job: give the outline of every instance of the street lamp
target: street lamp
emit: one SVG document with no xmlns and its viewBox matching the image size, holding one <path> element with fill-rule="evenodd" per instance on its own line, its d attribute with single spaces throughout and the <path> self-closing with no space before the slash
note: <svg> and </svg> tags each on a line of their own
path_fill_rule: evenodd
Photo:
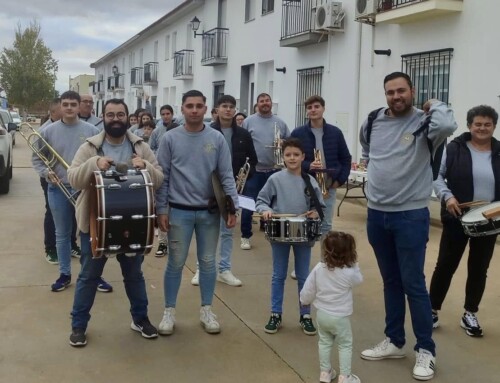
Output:
<svg viewBox="0 0 500 383">
<path fill-rule="evenodd" d="M 195 16 L 191 21 L 192 29 L 194 33 L 194 38 L 196 38 L 196 36 L 204 36 L 205 34 L 204 30 L 202 33 L 197 33 L 198 30 L 200 25 L 200 20 Z"/>
</svg>

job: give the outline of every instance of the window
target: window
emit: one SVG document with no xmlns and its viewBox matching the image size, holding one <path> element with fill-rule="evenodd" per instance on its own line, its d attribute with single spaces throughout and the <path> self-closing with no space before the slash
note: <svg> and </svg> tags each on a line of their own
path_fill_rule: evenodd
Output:
<svg viewBox="0 0 500 383">
<path fill-rule="evenodd" d="M 217 82 L 213 82 L 213 105 L 215 108 L 217 100 L 222 96 L 224 95 L 224 91 L 225 81 L 215 81 Z"/>
<path fill-rule="evenodd" d="M 262 15 L 273 12 L 274 10 L 274 0 L 262 0 Z"/>
<path fill-rule="evenodd" d="M 165 56 L 164 60 L 169 60 L 170 56 L 170 35 L 166 35 L 165 38 Z"/>
<path fill-rule="evenodd" d="M 255 10 L 256 6 L 255 1 L 257 0 L 245 0 L 245 22 L 250 21 L 255 19 Z"/>
<path fill-rule="evenodd" d="M 307 119 L 304 102 L 308 97 L 315 95 L 321 95 L 323 67 L 316 67 L 314 68 L 310 68 L 297 70 L 296 115 L 296 126 L 304 125 L 307 121 Z"/>
<path fill-rule="evenodd" d="M 417 108 L 421 108 L 427 100 L 435 98 L 449 104 L 449 88 L 450 62 L 453 52 L 452 47 L 447 49 L 402 55 L 402 71 L 409 75 L 415 88 L 414 104 Z"/>
<path fill-rule="evenodd" d="M 173 58 L 175 57 L 176 47 L 177 32 L 173 32 L 172 36 L 171 47 L 171 58 Z"/>
</svg>

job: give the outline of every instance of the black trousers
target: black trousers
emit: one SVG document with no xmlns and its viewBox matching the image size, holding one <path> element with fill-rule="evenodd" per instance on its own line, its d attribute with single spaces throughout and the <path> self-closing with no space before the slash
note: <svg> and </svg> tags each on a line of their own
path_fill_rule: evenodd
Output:
<svg viewBox="0 0 500 383">
<path fill-rule="evenodd" d="M 493 254 L 497 235 L 493 235 L 481 237 L 470 237 L 465 234 L 459 219 L 443 222 L 443 229 L 440 244 L 438 259 L 431 281 L 430 290 L 430 297 L 433 310 L 440 310 L 450 286 L 452 278 L 459 265 L 468 242 L 469 244 L 469 254 L 467 266 L 467 278 L 465 290 L 465 300 L 464 309 L 473 313 L 477 312 L 485 289 L 488 268 Z"/>
</svg>

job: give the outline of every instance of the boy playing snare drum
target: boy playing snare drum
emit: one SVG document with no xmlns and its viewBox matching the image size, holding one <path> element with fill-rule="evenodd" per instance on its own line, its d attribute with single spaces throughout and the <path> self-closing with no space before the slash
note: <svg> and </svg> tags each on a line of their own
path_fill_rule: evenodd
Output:
<svg viewBox="0 0 500 383">
<path fill-rule="evenodd" d="M 262 214 L 264 220 L 269 220 L 273 214 L 282 214 L 286 213 L 302 215 L 308 218 L 315 219 L 322 215 L 322 210 L 325 206 L 320 189 L 316 181 L 312 176 L 302 173 L 301 166 L 305 156 L 303 149 L 299 140 L 295 138 L 288 138 L 282 145 L 284 161 L 286 168 L 270 176 L 257 198 L 256 207 L 257 212 Z M 290 242 L 276 242 L 271 239 L 273 267 L 271 290 L 271 315 L 268 323 L 265 327 L 265 332 L 271 334 L 276 333 L 282 324 L 282 310 L 284 290 L 284 286 L 287 275 L 290 247 L 293 247 L 295 262 L 295 269 L 298 285 L 299 294 L 309 273 L 311 253 L 311 244 L 307 242 L 294 243 Z M 299 301 L 300 313 L 300 325 L 306 335 L 316 335 L 316 331 L 310 315 L 310 306 L 302 306 Z"/>
</svg>

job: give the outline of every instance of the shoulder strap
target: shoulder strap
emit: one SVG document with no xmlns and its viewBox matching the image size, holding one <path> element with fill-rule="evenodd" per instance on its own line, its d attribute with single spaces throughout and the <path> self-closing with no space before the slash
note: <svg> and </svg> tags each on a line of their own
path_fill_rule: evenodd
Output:
<svg viewBox="0 0 500 383">
<path fill-rule="evenodd" d="M 366 141 L 369 145 L 370 141 L 370 139 L 373 123 L 374 121 L 377 117 L 379 112 L 383 109 L 385 108 L 381 107 L 372 111 L 368 114 L 366 129 Z"/>
<path fill-rule="evenodd" d="M 302 171 L 301 175 L 304 180 L 314 206 L 321 220 L 325 219 L 324 218 L 324 215 L 323 210 L 318 199 L 315 191 L 311 184 L 310 179 L 308 174 Z"/>
</svg>

